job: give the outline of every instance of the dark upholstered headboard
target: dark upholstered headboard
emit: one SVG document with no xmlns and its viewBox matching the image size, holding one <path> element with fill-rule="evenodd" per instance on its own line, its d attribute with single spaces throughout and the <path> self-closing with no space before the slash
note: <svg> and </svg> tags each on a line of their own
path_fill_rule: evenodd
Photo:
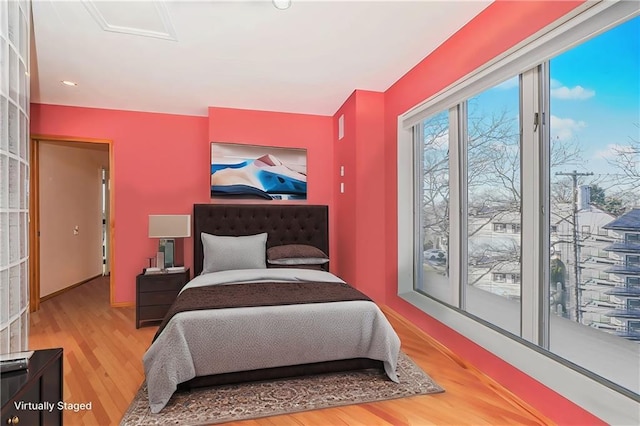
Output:
<svg viewBox="0 0 640 426">
<path fill-rule="evenodd" d="M 286 244 L 305 244 L 315 246 L 329 255 L 328 216 L 328 206 L 324 205 L 263 204 L 194 204 L 194 274 L 199 275 L 203 268 L 203 247 L 201 241 L 201 232 L 222 236 L 240 236 L 251 235 L 268 232 L 267 248 L 274 246 Z"/>
</svg>

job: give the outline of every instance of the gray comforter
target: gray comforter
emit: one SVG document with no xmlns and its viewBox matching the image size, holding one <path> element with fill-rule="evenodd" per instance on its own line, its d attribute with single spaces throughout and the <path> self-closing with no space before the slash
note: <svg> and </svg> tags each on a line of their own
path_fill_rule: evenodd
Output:
<svg viewBox="0 0 640 426">
<path fill-rule="evenodd" d="M 400 339 L 376 304 L 367 300 L 280 306 L 250 307 L 184 312 L 174 316 L 143 357 L 151 412 L 156 414 L 165 406 L 180 383 L 198 376 L 362 357 L 383 361 L 386 373 L 391 380 L 398 381 L 395 370 L 400 348 Z M 244 282 L 275 281 L 313 281 L 342 282 L 339 278 L 327 272 L 298 269 L 265 269 L 259 270 L 226 271 L 202 275 L 191 281 L 185 288 L 204 285 L 228 285 Z"/>
</svg>

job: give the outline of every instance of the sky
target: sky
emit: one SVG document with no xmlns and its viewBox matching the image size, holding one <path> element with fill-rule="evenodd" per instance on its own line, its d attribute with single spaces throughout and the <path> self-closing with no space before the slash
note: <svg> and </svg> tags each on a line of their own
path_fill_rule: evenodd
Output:
<svg viewBox="0 0 640 426">
<path fill-rule="evenodd" d="M 552 138 L 555 129 L 557 135 L 576 137 L 585 151 L 584 171 L 603 172 L 612 172 L 611 166 L 606 162 L 606 158 L 611 156 L 613 145 L 621 146 L 628 145 L 630 136 L 640 141 L 640 16 L 595 37 L 551 60 L 551 115 L 562 121 L 552 126 Z"/>
<path fill-rule="evenodd" d="M 551 112 L 551 137 L 564 140 L 575 140 L 583 151 L 583 161 L 579 164 L 571 164 L 560 171 L 570 171 L 593 172 L 597 174 L 616 172 L 606 160 L 612 156 L 612 147 L 629 145 L 629 137 L 640 141 L 640 15 L 560 54 L 550 60 Z M 495 110 L 507 106 L 516 118 L 518 113 L 518 79 L 515 77 L 479 95 L 476 100 L 483 105 L 483 109 Z"/>
</svg>

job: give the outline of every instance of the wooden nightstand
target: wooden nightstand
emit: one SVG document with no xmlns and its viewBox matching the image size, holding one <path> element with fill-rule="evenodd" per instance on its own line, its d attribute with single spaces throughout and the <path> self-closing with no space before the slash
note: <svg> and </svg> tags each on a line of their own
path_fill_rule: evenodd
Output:
<svg viewBox="0 0 640 426">
<path fill-rule="evenodd" d="M 190 268 L 183 272 L 146 275 L 142 274 L 138 275 L 136 279 L 136 328 L 139 328 L 143 322 L 157 322 L 161 321 L 176 298 L 178 293 L 182 288 L 190 279 Z"/>
</svg>

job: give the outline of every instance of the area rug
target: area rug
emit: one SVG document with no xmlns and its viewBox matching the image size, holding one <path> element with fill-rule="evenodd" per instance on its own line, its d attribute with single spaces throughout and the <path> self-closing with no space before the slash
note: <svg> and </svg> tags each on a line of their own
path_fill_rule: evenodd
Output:
<svg viewBox="0 0 640 426">
<path fill-rule="evenodd" d="M 407 356 L 401 352 L 398 363 L 397 370 L 400 383 L 391 382 L 383 372 L 375 369 L 335 373 L 270 381 L 228 385 L 175 393 L 165 408 L 159 414 L 152 414 L 149 409 L 146 383 L 143 383 L 120 423 L 121 426 L 178 424 L 183 425 L 197 425 L 212 424 L 251 419 L 325 408 L 378 401 L 442 392 L 445 391 L 436 383 Z"/>
</svg>

